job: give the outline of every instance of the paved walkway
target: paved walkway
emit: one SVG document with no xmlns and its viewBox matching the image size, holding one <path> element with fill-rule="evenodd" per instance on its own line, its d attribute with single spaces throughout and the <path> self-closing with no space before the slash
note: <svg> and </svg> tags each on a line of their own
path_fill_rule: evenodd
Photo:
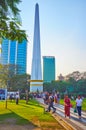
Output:
<svg viewBox="0 0 86 130">
<path fill-rule="evenodd" d="M 65 118 L 66 121 L 70 120 L 70 122 L 74 122 L 73 123 L 81 128 L 81 130 L 86 130 L 86 112 L 82 112 L 82 118 L 80 119 L 78 119 L 78 114 L 76 113 L 74 113 L 74 109 L 72 107 L 70 111 L 71 113 L 71 118 L 69 119 L 64 117 L 64 107 L 63 105 L 57 104 L 56 106 L 55 104 L 56 112 L 56 113 L 62 117 L 63 118 Z M 37 99 L 40 103 L 44 104 L 44 102 L 42 98 L 37 98 Z M 77 130 L 78 130 L 78 129 L 77 128 Z"/>
</svg>

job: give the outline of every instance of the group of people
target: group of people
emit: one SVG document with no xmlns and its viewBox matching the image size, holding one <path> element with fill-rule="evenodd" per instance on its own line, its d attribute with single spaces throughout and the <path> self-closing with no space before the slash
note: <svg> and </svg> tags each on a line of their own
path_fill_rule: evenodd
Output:
<svg viewBox="0 0 86 130">
<path fill-rule="evenodd" d="M 11 93 L 13 94 L 10 94 L 9 98 L 12 103 L 12 100 L 15 100 L 17 105 L 19 103 L 20 95 L 19 97 L 19 92 L 14 93 L 16 94 Z"/>
<path fill-rule="evenodd" d="M 56 110 L 56 107 L 55 109 L 54 105 L 59 103 L 60 96 L 58 92 L 53 94 L 54 93 L 50 93 L 46 92 L 43 98 L 44 99 L 44 103 L 48 105 L 47 110 L 45 111 L 50 112 L 51 108 L 53 109 L 53 114 Z M 66 118 L 68 116 L 70 119 L 70 109 L 72 106 L 70 98 L 69 99 L 68 95 L 65 95 L 64 98 L 64 113 Z M 79 119 L 81 119 L 81 115 L 82 105 L 82 101 L 83 101 L 80 95 L 79 94 L 75 101 L 76 102 L 75 109 L 77 109 L 77 114 L 78 112 Z"/>
<path fill-rule="evenodd" d="M 60 95 L 59 92 L 51 93 L 45 92 L 43 95 L 44 103 L 47 104 L 48 104 L 49 100 L 49 96 L 51 96 L 51 94 L 54 99 L 54 104 L 59 104 L 60 99 Z"/>
<path fill-rule="evenodd" d="M 50 112 L 51 108 L 53 109 L 53 114 L 56 110 L 56 107 L 55 109 L 54 104 L 58 104 L 57 103 L 59 104 L 60 97 L 59 92 L 51 93 L 45 92 L 43 96 L 44 102 L 44 103 L 48 105 L 48 107 L 46 111 Z"/>
<path fill-rule="evenodd" d="M 66 96 L 65 94 L 64 102 L 64 106 L 65 114 L 65 118 L 67 115 L 70 119 L 70 109 L 72 106 L 70 99 L 67 94 Z M 82 105 L 82 101 L 84 100 L 82 100 L 80 95 L 78 95 L 78 96 L 75 102 L 76 102 L 76 104 L 75 108 L 77 111 L 79 118 L 80 119 L 81 119 L 81 115 Z"/>
</svg>

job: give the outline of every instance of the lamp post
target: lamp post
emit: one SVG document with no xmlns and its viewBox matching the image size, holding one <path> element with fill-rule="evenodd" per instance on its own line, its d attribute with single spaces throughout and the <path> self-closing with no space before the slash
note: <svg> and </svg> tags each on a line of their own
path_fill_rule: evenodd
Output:
<svg viewBox="0 0 86 130">
<path fill-rule="evenodd" d="M 28 89 L 26 89 L 26 104 L 28 104 Z"/>
<path fill-rule="evenodd" d="M 5 95 L 5 99 L 6 103 L 5 102 L 5 107 L 7 110 L 7 92 L 8 84 L 8 80 L 7 83 Z"/>
<path fill-rule="evenodd" d="M 7 98 L 6 96 L 6 102 L 5 107 L 7 110 Z"/>
</svg>

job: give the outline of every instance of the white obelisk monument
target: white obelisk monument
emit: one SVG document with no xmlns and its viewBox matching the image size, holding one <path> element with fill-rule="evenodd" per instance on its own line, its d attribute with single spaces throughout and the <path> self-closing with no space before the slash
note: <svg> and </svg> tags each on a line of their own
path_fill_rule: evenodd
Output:
<svg viewBox="0 0 86 130">
<path fill-rule="evenodd" d="M 41 61 L 41 54 L 40 39 L 40 30 L 39 15 L 39 6 L 40 5 L 36 4 L 35 9 L 35 17 L 34 30 L 34 34 L 33 45 L 33 49 L 32 64 L 31 73 L 30 88 L 30 92 L 42 92 L 43 90 L 43 85 L 42 76 Z"/>
</svg>

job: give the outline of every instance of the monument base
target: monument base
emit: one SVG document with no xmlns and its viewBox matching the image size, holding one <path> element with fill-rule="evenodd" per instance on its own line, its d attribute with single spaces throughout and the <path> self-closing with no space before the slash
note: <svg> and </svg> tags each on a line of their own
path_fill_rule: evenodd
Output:
<svg viewBox="0 0 86 130">
<path fill-rule="evenodd" d="M 30 80 L 30 92 L 43 92 L 43 80 Z"/>
</svg>

